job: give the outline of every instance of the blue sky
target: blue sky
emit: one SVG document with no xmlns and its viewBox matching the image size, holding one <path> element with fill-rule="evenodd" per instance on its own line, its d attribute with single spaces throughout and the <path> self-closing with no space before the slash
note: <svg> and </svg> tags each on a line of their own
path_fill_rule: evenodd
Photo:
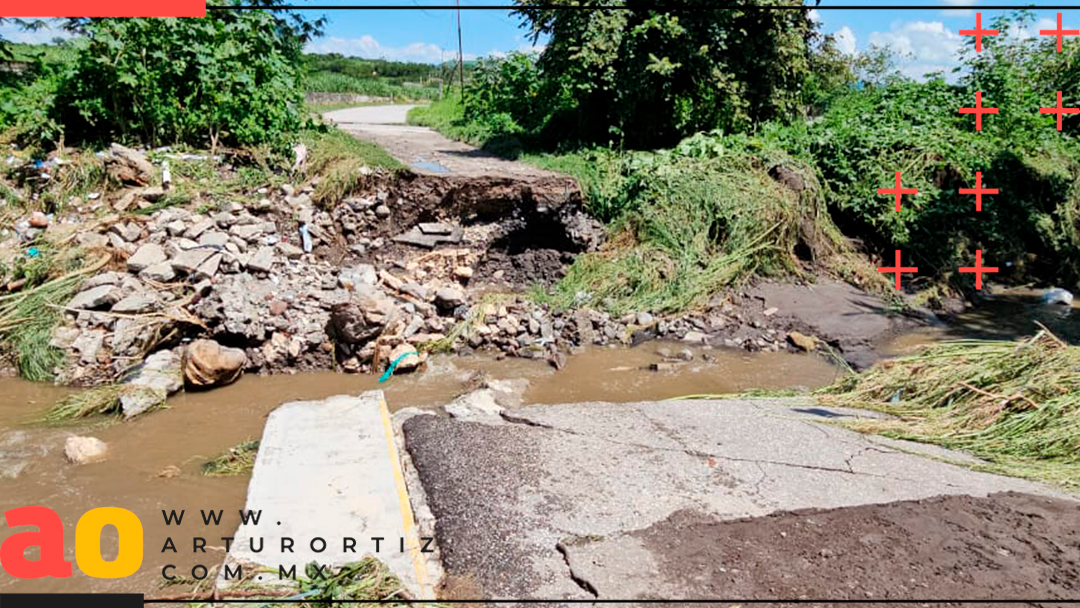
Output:
<svg viewBox="0 0 1080 608">
<path fill-rule="evenodd" d="M 888 10 L 816 10 L 813 16 L 821 22 L 823 31 L 834 35 L 841 49 L 849 53 L 864 50 L 872 44 L 890 47 L 903 55 L 902 70 L 911 76 L 951 69 L 956 63 L 956 52 L 965 38 L 957 30 L 974 28 L 975 10 L 983 12 L 984 28 L 1001 12 L 994 5 L 1015 4 L 1018 0 L 910 0 L 919 3 L 940 5 L 940 9 L 904 11 Z M 456 16 L 453 10 L 428 9 L 404 11 L 312 11 L 312 15 L 325 14 L 330 20 L 325 36 L 312 43 L 308 49 L 315 52 L 332 52 L 363 57 L 435 63 L 454 58 L 457 48 Z M 462 11 L 463 46 L 467 58 L 534 49 L 518 19 L 503 11 L 467 11 Z M 18 32 L 10 25 L 0 26 L 0 34 L 17 41 L 46 41 L 57 33 L 47 31 L 34 33 Z M 1010 33 L 1025 36 L 1036 35 L 1038 29 L 1055 27 L 1056 11 L 1036 11 L 1038 22 L 1031 31 Z M 901 3 L 906 0 L 873 1 L 869 0 L 821 0 L 824 5 L 877 5 Z M 1077 10 L 1064 12 L 1065 28 L 1080 28 L 1080 2 Z M 449 5 L 455 0 L 396 0 L 420 6 Z M 318 4 L 357 4 L 382 2 L 378 0 L 319 0 Z M 462 0 L 463 5 L 509 3 L 509 0 Z M 1043 4 L 1063 4 L 1061 0 L 1032 1 L 1033 8 Z"/>
</svg>

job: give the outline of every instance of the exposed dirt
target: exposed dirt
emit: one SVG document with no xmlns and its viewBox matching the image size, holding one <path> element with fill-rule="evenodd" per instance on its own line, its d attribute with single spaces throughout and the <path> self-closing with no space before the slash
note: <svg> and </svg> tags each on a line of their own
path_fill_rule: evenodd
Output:
<svg viewBox="0 0 1080 608">
<path fill-rule="evenodd" d="M 897 334 L 928 324 L 934 316 L 928 311 L 924 312 L 894 309 L 883 299 L 843 282 L 823 278 L 816 283 L 808 284 L 762 282 L 747 290 L 740 309 L 748 311 L 776 309 L 768 324 L 787 331 L 795 330 L 824 340 L 855 368 L 866 368 L 877 359 L 883 345 Z"/>
<path fill-rule="evenodd" d="M 795 600 L 940 600 L 959 599 L 1076 600 L 1080 595 L 1080 503 L 1010 492 L 982 498 L 956 496 L 827 510 L 805 510 L 723 523 L 685 510 L 637 534 L 656 555 L 662 555 L 661 573 L 685 584 L 688 598 L 790 599 Z"/>
<path fill-rule="evenodd" d="M 334 213 L 338 226 L 350 224 L 364 227 L 356 232 L 369 239 L 384 237 L 383 247 L 368 249 L 369 255 L 339 257 L 341 252 L 326 250 L 325 257 L 338 264 L 344 261 L 363 261 L 385 266 L 395 263 L 405 265 L 431 250 L 424 247 L 393 241 L 394 237 L 407 233 L 420 223 L 443 222 L 463 229 L 462 243 L 441 243 L 432 249 L 465 246 L 475 251 L 474 283 L 495 283 L 516 288 L 528 287 L 538 283 L 549 284 L 559 279 L 576 254 L 596 248 L 606 236 L 602 226 L 584 212 L 580 190 L 572 179 L 564 177 L 545 177 L 527 180 L 499 177 L 476 177 L 440 176 L 404 171 L 391 176 L 374 179 L 358 194 L 362 198 L 386 202 L 393 213 L 375 222 L 352 216 L 358 204 L 339 206 Z M 355 236 L 344 231 L 343 242 L 355 242 Z"/>
</svg>

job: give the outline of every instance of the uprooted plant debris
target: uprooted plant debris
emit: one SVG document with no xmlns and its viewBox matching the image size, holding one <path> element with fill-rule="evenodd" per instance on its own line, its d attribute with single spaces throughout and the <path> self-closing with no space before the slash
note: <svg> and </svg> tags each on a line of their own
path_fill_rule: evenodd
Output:
<svg viewBox="0 0 1080 608">
<path fill-rule="evenodd" d="M 989 469 L 1014 475 L 1048 479 L 1073 487 L 1080 486 L 1080 347 L 1068 345 L 1045 329 L 1033 337 L 1018 342 L 990 340 L 958 340 L 931 345 L 914 355 L 883 361 L 861 375 L 847 377 L 823 391 L 824 402 L 884 411 L 898 418 L 882 420 L 860 419 L 855 425 L 859 429 L 964 450 L 986 460 Z"/>
</svg>

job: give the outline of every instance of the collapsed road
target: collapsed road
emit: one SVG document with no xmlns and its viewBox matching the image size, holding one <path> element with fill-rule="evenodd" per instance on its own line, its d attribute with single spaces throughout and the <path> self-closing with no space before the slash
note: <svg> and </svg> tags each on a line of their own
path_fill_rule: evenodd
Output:
<svg viewBox="0 0 1080 608">
<path fill-rule="evenodd" d="M 809 399 L 731 400 L 620 404 L 592 403 L 502 408 L 447 407 L 459 417 L 402 412 L 404 443 L 416 474 L 411 492 L 435 532 L 445 573 L 441 595 L 447 599 L 614 600 L 669 599 L 791 599 L 1076 598 L 1078 591 L 1080 504 L 1045 485 L 978 472 L 949 462 L 975 463 L 968 455 L 922 445 L 855 433 L 831 423 L 877 414 L 816 406 Z"/>
</svg>

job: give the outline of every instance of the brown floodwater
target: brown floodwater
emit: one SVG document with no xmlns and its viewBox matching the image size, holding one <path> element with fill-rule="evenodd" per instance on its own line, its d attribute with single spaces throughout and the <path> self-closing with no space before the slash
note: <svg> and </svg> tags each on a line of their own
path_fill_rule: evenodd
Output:
<svg viewBox="0 0 1080 608">
<path fill-rule="evenodd" d="M 74 528 L 81 514 L 96 507 L 115 506 L 131 510 L 141 519 L 145 532 L 143 565 L 137 575 L 117 580 L 88 579 L 75 568 L 72 578 L 20 581 L 0 572 L 0 592 L 63 591 L 136 591 L 158 596 L 172 592 L 159 587 L 162 566 L 173 564 L 177 575 L 188 574 L 198 563 L 210 567 L 221 562 L 223 539 L 236 531 L 246 492 L 248 477 L 205 477 L 199 472 L 202 463 L 244 440 L 260 438 L 266 415 L 281 403 L 382 389 L 392 411 L 410 406 L 433 408 L 477 387 L 482 379 L 527 378 L 530 382 L 526 403 L 657 400 L 685 395 L 734 393 L 748 389 L 812 389 L 833 381 L 838 369 L 816 355 L 693 349 L 694 361 L 677 363 L 667 371 L 649 372 L 650 365 L 664 360 L 656 351 L 665 347 L 677 353 L 686 347 L 655 342 L 635 348 L 595 348 L 569 358 L 566 367 L 558 372 L 539 360 L 435 356 L 424 373 L 400 375 L 380 385 L 376 376 L 327 373 L 244 377 L 233 385 L 206 392 L 182 393 L 170 399 L 168 408 L 125 423 L 97 420 L 51 428 L 36 423 L 49 406 L 71 390 L 9 378 L 0 379 L 0 513 L 19 506 L 40 505 L 54 509 L 64 521 L 67 559 L 74 560 Z M 65 437 L 88 433 L 105 441 L 110 448 L 105 462 L 81 466 L 68 465 L 62 454 Z M 115 531 L 107 527 L 103 535 L 102 554 L 108 560 L 117 554 Z M 182 527 L 166 527 L 161 509 L 187 512 Z M 198 511 L 225 511 L 220 524 L 203 525 Z M 206 537 L 208 553 L 193 553 L 192 538 Z M 171 533 L 179 553 L 160 552 Z M 0 517 L 0 543 L 12 533 Z M 706 362 L 703 353 L 716 359 Z"/>
<path fill-rule="evenodd" d="M 911 352 L 921 346 L 942 340 L 975 338 L 982 339 L 1011 340 L 1034 335 L 1044 327 L 1069 344 L 1080 344 L 1080 298 L 1075 299 L 1071 305 L 1042 305 L 1042 295 L 1045 290 L 1022 287 L 992 290 L 982 298 L 978 306 L 972 306 L 961 312 L 945 317 L 941 323 L 897 336 L 882 348 L 882 353 L 888 355 L 900 355 Z"/>
</svg>

